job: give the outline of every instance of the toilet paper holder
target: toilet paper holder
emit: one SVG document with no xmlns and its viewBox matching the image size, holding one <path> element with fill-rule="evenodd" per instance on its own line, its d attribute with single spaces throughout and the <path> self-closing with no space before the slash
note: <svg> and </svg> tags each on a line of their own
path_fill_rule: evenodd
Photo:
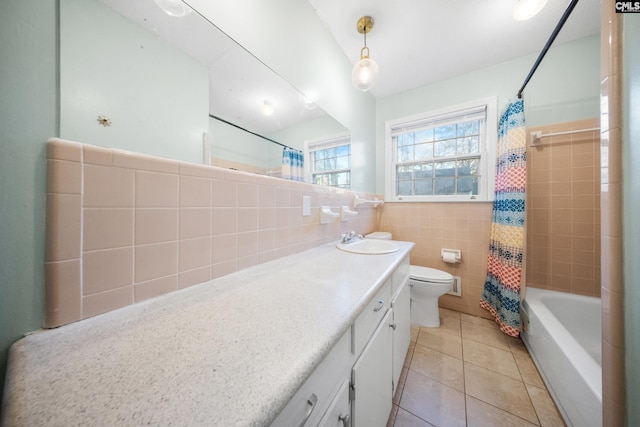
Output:
<svg viewBox="0 0 640 427">
<path fill-rule="evenodd" d="M 441 253 L 442 261 L 446 263 L 460 263 L 461 261 L 461 252 L 460 250 L 450 249 L 443 249 L 445 248 L 441 249 Z"/>
</svg>

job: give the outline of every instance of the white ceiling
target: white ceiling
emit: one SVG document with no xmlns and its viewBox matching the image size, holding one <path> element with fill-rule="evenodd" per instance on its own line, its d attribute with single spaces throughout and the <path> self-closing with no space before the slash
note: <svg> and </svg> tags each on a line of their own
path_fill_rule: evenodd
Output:
<svg viewBox="0 0 640 427">
<path fill-rule="evenodd" d="M 367 45 L 370 50 L 370 57 L 376 61 L 380 70 L 379 80 L 370 92 L 377 98 L 384 97 L 530 54 L 538 55 L 569 4 L 569 0 L 549 0 L 544 9 L 536 16 L 527 21 L 515 21 L 512 16 L 515 0 L 309 0 L 318 15 L 347 56 L 355 64 L 359 59 L 360 50 L 363 46 L 363 36 L 356 31 L 356 22 L 362 16 L 372 16 L 375 22 L 373 30 L 367 35 Z M 601 0 L 580 0 L 553 44 L 553 46 L 591 35 L 599 33 Z"/>
</svg>

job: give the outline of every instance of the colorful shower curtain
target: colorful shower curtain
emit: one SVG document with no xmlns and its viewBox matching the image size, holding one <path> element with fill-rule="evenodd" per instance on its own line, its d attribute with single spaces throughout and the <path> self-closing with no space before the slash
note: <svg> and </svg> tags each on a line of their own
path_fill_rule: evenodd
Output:
<svg viewBox="0 0 640 427">
<path fill-rule="evenodd" d="M 495 195 L 491 229 L 490 252 L 488 258 L 488 270 L 480 305 L 494 316 L 502 331 L 511 336 L 517 337 L 521 331 L 520 308 L 520 294 L 522 273 L 524 258 L 525 232 L 526 145 L 526 138 L 524 112 L 524 103 L 522 99 L 515 99 L 507 106 L 500 117 L 498 128 L 498 141 L 495 183 Z"/>
<path fill-rule="evenodd" d="M 304 157 L 302 152 L 286 146 L 283 150 L 282 165 L 282 178 L 298 181 L 304 181 Z"/>
</svg>

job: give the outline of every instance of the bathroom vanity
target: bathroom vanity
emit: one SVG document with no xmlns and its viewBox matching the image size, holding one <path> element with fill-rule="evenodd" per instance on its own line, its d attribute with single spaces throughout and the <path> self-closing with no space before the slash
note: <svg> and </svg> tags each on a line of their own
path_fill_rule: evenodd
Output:
<svg viewBox="0 0 640 427">
<path fill-rule="evenodd" d="M 16 342 L 11 348 L 1 423 L 6 426 L 49 425 L 130 425 L 317 426 L 385 426 L 409 342 L 409 254 L 413 243 L 397 242 L 398 252 L 371 256 L 337 250 L 334 242 L 128 307 L 51 330 L 40 330 Z"/>
</svg>

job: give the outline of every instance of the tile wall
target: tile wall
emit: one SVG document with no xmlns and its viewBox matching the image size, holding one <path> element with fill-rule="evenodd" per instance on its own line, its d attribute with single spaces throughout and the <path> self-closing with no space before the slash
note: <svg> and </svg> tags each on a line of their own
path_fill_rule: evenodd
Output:
<svg viewBox="0 0 640 427">
<path fill-rule="evenodd" d="M 622 14 L 616 13 L 612 3 L 603 1 L 601 17 L 601 150 L 601 202 L 602 222 L 601 227 L 602 243 L 602 270 L 601 274 L 602 316 L 603 426 L 623 426 L 625 422 L 625 368 L 623 277 L 622 178 L 622 128 L 623 124 L 622 111 L 622 45 L 624 41 L 622 35 Z"/>
<path fill-rule="evenodd" d="M 439 301 L 441 306 L 464 313 L 488 318 L 492 316 L 478 305 L 486 277 L 492 213 L 493 204 L 489 202 L 457 203 L 420 203 L 398 202 L 399 203 L 384 203 L 380 220 L 380 230 L 392 232 L 394 240 L 402 240 L 415 242 L 415 246 L 411 253 L 411 264 L 441 269 L 461 278 L 462 286 L 462 297 L 443 295 Z M 441 258 L 441 248 L 462 250 L 462 263 L 454 264 L 444 263 Z"/>
<path fill-rule="evenodd" d="M 54 327 L 89 317 L 200 283 L 261 263 L 339 239 L 340 233 L 353 230 L 363 234 L 377 229 L 379 207 L 358 206 L 359 215 L 344 223 L 338 218 L 330 224 L 320 225 L 319 206 L 330 205 L 336 213 L 341 205 L 352 205 L 353 192 L 295 182 L 247 173 L 177 161 L 54 139 L 48 143 L 46 261 L 46 327 Z M 302 216 L 302 196 L 311 197 L 311 216 Z M 358 194 L 371 199 L 371 194 Z"/>
<path fill-rule="evenodd" d="M 600 297 L 600 135 L 598 130 L 543 138 L 541 144 L 534 147 L 528 145 L 527 168 L 528 179 L 527 188 L 527 225 L 526 286 Z M 531 132 L 540 131 L 544 134 L 599 128 L 599 119 L 593 119 L 527 129 L 527 143 L 531 141 Z"/>
</svg>

